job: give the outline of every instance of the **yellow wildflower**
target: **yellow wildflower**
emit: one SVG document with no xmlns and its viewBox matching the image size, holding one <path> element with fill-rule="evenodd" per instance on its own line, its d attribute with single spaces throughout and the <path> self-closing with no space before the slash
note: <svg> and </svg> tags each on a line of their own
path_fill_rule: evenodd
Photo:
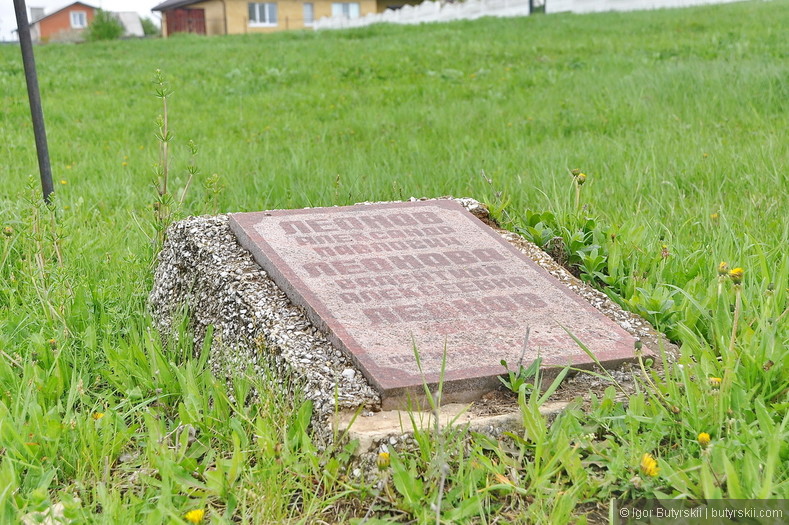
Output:
<svg viewBox="0 0 789 525">
<path fill-rule="evenodd" d="M 580 186 L 584 184 L 586 180 L 587 176 L 587 175 L 583 173 L 579 173 L 577 177 L 576 178 L 576 183 Z"/>
<path fill-rule="evenodd" d="M 379 470 L 383 470 L 387 469 L 390 465 L 390 452 L 379 452 L 377 459 L 377 466 Z"/>
<path fill-rule="evenodd" d="M 651 454 L 647 453 L 642 456 L 640 466 L 641 472 L 647 476 L 652 477 L 656 477 L 659 473 L 659 468 L 655 459 Z"/>
<path fill-rule="evenodd" d="M 722 379 L 718 377 L 710 377 L 709 379 L 709 383 L 711 387 L 715 388 L 719 388 L 721 385 Z"/>
<path fill-rule="evenodd" d="M 719 214 L 717 213 L 713 213 L 710 215 L 710 219 L 714 221 L 717 221 L 719 218 Z"/>
<path fill-rule="evenodd" d="M 48 340 L 48 343 L 52 349 L 55 349 L 57 346 L 57 340 L 53 338 Z"/>
<path fill-rule="evenodd" d="M 733 269 L 729 272 L 729 276 L 735 285 L 740 285 L 742 282 L 744 273 L 744 269 L 739 267 Z"/>
<path fill-rule="evenodd" d="M 706 448 L 709 444 L 711 440 L 711 438 L 709 434 L 705 432 L 703 432 L 698 435 L 697 440 L 699 444 L 702 448 Z"/>
<path fill-rule="evenodd" d="M 64 179 L 61 179 L 60 182 L 61 185 L 66 185 L 67 183 L 68 182 Z"/>
<path fill-rule="evenodd" d="M 95 412 L 92 414 L 92 418 L 97 421 L 104 417 L 105 414 L 102 412 Z"/>
<path fill-rule="evenodd" d="M 184 515 L 185 520 L 193 524 L 198 524 L 202 522 L 206 512 L 202 509 L 195 509 L 188 512 Z"/>
<path fill-rule="evenodd" d="M 13 228 L 10 226 L 5 226 L 3 230 L 3 234 L 8 237 L 10 237 L 14 232 Z"/>
<path fill-rule="evenodd" d="M 576 168 L 571 170 L 571 175 L 574 177 L 576 177 L 581 174 L 581 170 Z"/>
<path fill-rule="evenodd" d="M 721 262 L 718 267 L 718 272 L 719 276 L 727 276 L 729 272 L 729 267 L 728 263 L 724 262 Z"/>
</svg>

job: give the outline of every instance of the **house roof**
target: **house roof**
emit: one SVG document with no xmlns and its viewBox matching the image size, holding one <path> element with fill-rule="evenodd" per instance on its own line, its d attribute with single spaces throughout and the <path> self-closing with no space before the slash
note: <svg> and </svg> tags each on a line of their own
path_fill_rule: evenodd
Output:
<svg viewBox="0 0 789 525">
<path fill-rule="evenodd" d="M 204 1 L 205 0 L 166 0 L 151 9 L 153 11 L 164 11 L 177 8 L 186 6 Z"/>
<path fill-rule="evenodd" d="M 123 25 L 125 32 L 125 36 L 143 37 L 144 35 L 141 19 L 138 13 L 134 12 L 115 12 L 111 14 Z"/>
<path fill-rule="evenodd" d="M 95 10 L 99 9 L 99 8 L 77 1 L 79 2 L 73 2 L 53 12 L 39 18 L 34 21 L 30 22 L 31 26 L 44 20 L 68 8 L 78 4 L 87 8 Z"/>
</svg>

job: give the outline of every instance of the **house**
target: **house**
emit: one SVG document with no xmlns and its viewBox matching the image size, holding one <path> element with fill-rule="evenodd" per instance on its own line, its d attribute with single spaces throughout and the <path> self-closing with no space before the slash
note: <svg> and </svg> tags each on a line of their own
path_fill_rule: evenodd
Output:
<svg viewBox="0 0 789 525">
<path fill-rule="evenodd" d="M 342 16 L 349 18 L 356 18 L 372 13 L 381 12 L 388 8 L 397 8 L 407 4 L 417 4 L 422 0 L 359 0 L 355 1 L 333 0 L 274 0 L 251 2 L 247 0 L 166 0 L 152 9 L 162 13 L 162 36 L 167 36 L 178 32 L 214 35 L 254 33 L 310 28 L 315 21 L 323 17 Z"/>
<path fill-rule="evenodd" d="M 31 8 L 31 16 L 30 31 L 32 42 L 69 41 L 80 40 L 82 32 L 86 29 L 93 19 L 98 8 L 79 2 L 75 2 L 48 15 L 44 15 L 44 10 L 40 8 Z"/>
<path fill-rule="evenodd" d="M 57 42 L 72 42 L 84 40 L 83 33 L 93 20 L 99 8 L 80 2 L 75 2 L 50 14 L 46 15 L 43 8 L 31 7 L 30 28 L 31 39 L 36 43 Z M 142 25 L 139 15 L 133 12 L 110 13 L 120 21 L 124 28 L 124 37 L 140 37 L 144 36 Z"/>
</svg>

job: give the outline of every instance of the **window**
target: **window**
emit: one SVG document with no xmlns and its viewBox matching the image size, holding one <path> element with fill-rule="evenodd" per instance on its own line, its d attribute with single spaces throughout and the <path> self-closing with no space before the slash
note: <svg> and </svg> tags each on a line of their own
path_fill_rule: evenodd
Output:
<svg viewBox="0 0 789 525">
<path fill-rule="evenodd" d="M 360 3 L 332 3 L 332 17 L 344 17 L 350 19 L 358 18 L 360 15 Z"/>
<path fill-rule="evenodd" d="M 305 26 L 309 25 L 313 25 L 314 21 L 314 3 L 303 3 L 303 17 Z"/>
<path fill-rule="evenodd" d="M 76 29 L 83 28 L 87 27 L 87 13 L 84 11 L 72 11 L 70 14 L 71 27 Z"/>
<path fill-rule="evenodd" d="M 249 3 L 249 26 L 277 26 L 277 3 Z"/>
</svg>

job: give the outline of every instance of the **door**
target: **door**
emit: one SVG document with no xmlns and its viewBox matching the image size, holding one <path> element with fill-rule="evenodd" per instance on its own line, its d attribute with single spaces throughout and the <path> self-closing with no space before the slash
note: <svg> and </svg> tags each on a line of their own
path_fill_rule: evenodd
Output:
<svg viewBox="0 0 789 525">
<path fill-rule="evenodd" d="M 188 8 L 182 9 L 174 9 L 167 12 L 166 20 L 167 26 L 167 34 L 182 33 L 206 34 L 205 17 L 204 9 Z"/>
</svg>

